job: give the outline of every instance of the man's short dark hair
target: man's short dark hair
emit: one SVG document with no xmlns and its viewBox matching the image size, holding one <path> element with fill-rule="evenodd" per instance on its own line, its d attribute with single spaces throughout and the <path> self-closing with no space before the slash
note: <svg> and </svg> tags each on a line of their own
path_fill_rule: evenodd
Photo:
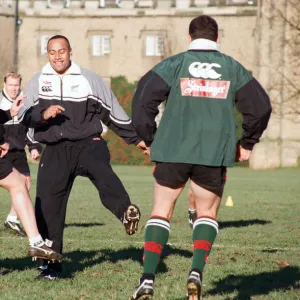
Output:
<svg viewBox="0 0 300 300">
<path fill-rule="evenodd" d="M 52 36 L 48 41 L 47 45 L 47 49 L 48 49 L 49 43 L 51 40 L 59 39 L 63 39 L 67 42 L 68 46 L 68 49 L 70 52 L 71 48 L 70 43 L 67 37 L 66 37 L 62 35 L 54 35 L 56 36 Z"/>
<path fill-rule="evenodd" d="M 217 41 L 218 35 L 218 25 L 217 23 L 212 17 L 204 15 L 201 15 L 201 16 L 194 18 L 191 22 L 189 26 L 189 35 L 191 36 L 192 40 L 199 39 L 199 38 L 208 39 L 213 41 Z"/>
<path fill-rule="evenodd" d="M 12 71 L 13 72 L 6 73 L 6 74 L 4 78 L 4 83 L 6 83 L 8 78 L 19 79 L 21 85 L 22 78 L 21 75 L 17 73 Z"/>
</svg>

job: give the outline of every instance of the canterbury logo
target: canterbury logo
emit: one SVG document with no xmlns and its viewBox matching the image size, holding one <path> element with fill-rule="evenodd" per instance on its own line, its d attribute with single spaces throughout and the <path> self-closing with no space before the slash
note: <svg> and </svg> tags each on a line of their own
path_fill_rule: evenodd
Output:
<svg viewBox="0 0 300 300">
<path fill-rule="evenodd" d="M 213 79 L 217 79 L 221 77 L 221 74 L 217 73 L 213 68 L 221 68 L 221 65 L 214 63 L 208 64 L 210 63 L 193 62 L 189 67 L 189 72 L 193 77 L 197 78 L 201 78 L 208 79 L 206 78 Z"/>
<path fill-rule="evenodd" d="M 50 86 L 42 86 L 41 88 L 43 92 L 51 92 L 52 90 Z"/>
</svg>

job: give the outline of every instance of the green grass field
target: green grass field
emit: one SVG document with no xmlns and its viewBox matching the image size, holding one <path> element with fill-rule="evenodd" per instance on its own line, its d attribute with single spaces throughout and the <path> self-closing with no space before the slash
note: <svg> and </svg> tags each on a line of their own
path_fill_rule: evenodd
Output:
<svg viewBox="0 0 300 300">
<path fill-rule="evenodd" d="M 300 168 L 257 171 L 242 168 L 229 169 L 229 177 L 219 214 L 220 231 L 204 274 L 204 299 L 300 299 Z M 33 281 L 38 273 L 30 259 L 25 257 L 28 245 L 27 240 L 14 236 L 0 226 L 0 299 L 8 300 L 13 299 L 60 299 L 92 299 L 121 300 L 128 299 L 138 282 L 142 269 L 141 263 L 144 229 L 132 237 L 127 236 L 121 223 L 103 207 L 92 184 L 86 178 L 77 178 L 69 202 L 64 240 L 64 279 L 56 282 Z M 154 300 L 184 300 L 186 276 L 192 260 L 191 231 L 187 221 L 187 191 L 184 191 L 179 199 L 171 225 L 171 235 L 156 277 Z M 134 203 L 138 204 L 142 211 L 141 229 L 150 215 L 151 208 L 153 180 L 150 167 L 117 166 L 113 167 L 123 181 Z M 0 221 L 4 221 L 10 206 L 9 196 L 5 190 L 0 189 Z M 35 195 L 36 170 L 38 166 L 32 165 L 33 189 L 30 194 Z M 226 198 L 230 195 L 235 203 L 233 207 L 225 207 Z"/>
</svg>

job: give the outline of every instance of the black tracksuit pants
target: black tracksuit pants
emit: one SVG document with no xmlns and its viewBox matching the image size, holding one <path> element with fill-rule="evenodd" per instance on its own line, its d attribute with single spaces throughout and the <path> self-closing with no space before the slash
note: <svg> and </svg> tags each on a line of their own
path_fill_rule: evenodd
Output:
<svg viewBox="0 0 300 300">
<path fill-rule="evenodd" d="M 43 238 L 53 241 L 52 247 L 55 251 L 62 252 L 63 242 L 63 233 L 64 229 L 67 203 L 75 177 L 79 175 L 83 175 L 89 178 L 98 190 L 100 198 L 104 206 L 112 212 L 118 219 L 122 220 L 125 211 L 131 203 L 128 195 L 123 185 L 120 180 L 111 168 L 109 151 L 105 141 L 102 139 L 90 137 L 86 139 L 78 141 L 65 141 L 52 145 L 47 145 L 40 160 L 37 182 L 37 188 L 35 210 L 38 228 Z M 61 267 L 57 263 L 52 266 L 57 265 L 59 272 Z"/>
</svg>

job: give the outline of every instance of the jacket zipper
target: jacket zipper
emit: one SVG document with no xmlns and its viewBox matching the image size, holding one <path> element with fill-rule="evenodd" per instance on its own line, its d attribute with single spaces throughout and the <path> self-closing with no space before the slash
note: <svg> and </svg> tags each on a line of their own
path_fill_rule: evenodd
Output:
<svg viewBox="0 0 300 300">
<path fill-rule="evenodd" d="M 61 105 L 63 108 L 63 77 L 60 77 L 60 85 L 61 99 Z M 60 130 L 60 134 L 61 138 L 63 136 L 62 127 L 63 126 L 60 126 L 61 132 Z"/>
</svg>

